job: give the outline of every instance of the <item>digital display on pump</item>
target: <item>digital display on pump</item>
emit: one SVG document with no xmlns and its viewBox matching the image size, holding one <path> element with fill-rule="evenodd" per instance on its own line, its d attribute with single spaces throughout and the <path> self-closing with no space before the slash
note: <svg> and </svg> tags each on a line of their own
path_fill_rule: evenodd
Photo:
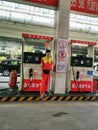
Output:
<svg viewBox="0 0 98 130">
<path fill-rule="evenodd" d="M 89 57 L 76 56 L 72 56 L 71 59 L 71 66 L 75 66 L 86 67 L 92 67 L 93 65 L 93 58 Z"/>
<path fill-rule="evenodd" d="M 23 62 L 26 63 L 40 64 L 41 60 L 42 57 L 46 55 L 45 54 L 39 53 L 34 53 L 28 52 L 24 52 L 24 57 Z"/>
</svg>

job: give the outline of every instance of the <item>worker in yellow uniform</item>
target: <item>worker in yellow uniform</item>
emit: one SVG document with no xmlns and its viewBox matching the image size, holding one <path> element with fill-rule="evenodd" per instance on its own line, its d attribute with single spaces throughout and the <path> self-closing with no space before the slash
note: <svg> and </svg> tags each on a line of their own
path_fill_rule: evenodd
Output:
<svg viewBox="0 0 98 130">
<path fill-rule="evenodd" d="M 46 92 L 45 94 L 46 90 L 48 93 L 48 86 L 50 78 L 50 73 L 52 73 L 52 66 L 53 64 L 51 56 L 51 51 L 50 50 L 46 50 L 46 56 L 41 59 L 41 63 L 42 77 L 42 84 L 40 89 L 40 93 L 41 97 L 40 96 L 41 100 L 45 97 L 43 96 L 46 96 Z"/>
</svg>

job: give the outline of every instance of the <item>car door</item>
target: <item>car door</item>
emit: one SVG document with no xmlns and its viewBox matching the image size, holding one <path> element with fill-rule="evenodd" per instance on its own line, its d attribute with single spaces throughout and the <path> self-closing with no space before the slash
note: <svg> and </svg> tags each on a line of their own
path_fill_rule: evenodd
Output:
<svg viewBox="0 0 98 130">
<path fill-rule="evenodd" d="M 5 60 L 1 62 L 1 72 L 3 76 L 9 76 L 10 72 L 10 61 L 9 60 Z"/>
<path fill-rule="evenodd" d="M 5 60 L 1 62 L 1 72 L 3 72 L 5 70 L 9 70 L 10 66 L 10 62 L 7 60 Z"/>
</svg>

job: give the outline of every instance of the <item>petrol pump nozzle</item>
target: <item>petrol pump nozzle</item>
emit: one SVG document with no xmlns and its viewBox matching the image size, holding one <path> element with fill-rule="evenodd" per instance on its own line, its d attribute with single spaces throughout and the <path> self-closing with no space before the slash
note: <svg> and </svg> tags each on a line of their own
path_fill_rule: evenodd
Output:
<svg viewBox="0 0 98 130">
<path fill-rule="evenodd" d="M 33 78 L 33 69 L 29 69 L 29 77 L 30 79 Z"/>
<path fill-rule="evenodd" d="M 33 69 L 30 68 L 29 71 L 29 77 L 30 81 L 28 85 L 29 88 L 32 84 L 33 74 Z"/>
<path fill-rule="evenodd" d="M 80 79 L 79 78 L 80 72 L 78 70 L 76 73 L 76 80 Z"/>
</svg>

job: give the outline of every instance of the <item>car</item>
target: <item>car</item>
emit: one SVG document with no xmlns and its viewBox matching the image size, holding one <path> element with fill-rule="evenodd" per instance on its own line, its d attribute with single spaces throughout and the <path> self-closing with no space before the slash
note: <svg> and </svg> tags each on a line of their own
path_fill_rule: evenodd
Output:
<svg viewBox="0 0 98 130">
<path fill-rule="evenodd" d="M 0 63 L 0 74 L 1 72 L 3 76 L 9 76 L 11 71 L 14 70 L 16 70 L 17 74 L 20 74 L 20 69 L 21 63 L 19 59 L 5 59 L 7 60 L 2 60 Z"/>
</svg>

